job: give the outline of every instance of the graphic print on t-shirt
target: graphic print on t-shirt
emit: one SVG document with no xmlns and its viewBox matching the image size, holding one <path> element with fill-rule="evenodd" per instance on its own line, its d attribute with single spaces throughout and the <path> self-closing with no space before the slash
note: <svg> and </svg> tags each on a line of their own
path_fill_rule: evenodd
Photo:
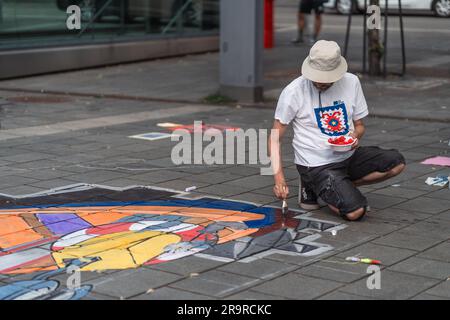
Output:
<svg viewBox="0 0 450 320">
<path fill-rule="evenodd" d="M 348 117 L 346 108 L 345 103 L 341 102 L 337 102 L 332 106 L 321 107 L 313 109 L 315 113 L 318 125 L 322 133 L 331 136 L 338 136 L 347 134 L 349 131 Z"/>
</svg>

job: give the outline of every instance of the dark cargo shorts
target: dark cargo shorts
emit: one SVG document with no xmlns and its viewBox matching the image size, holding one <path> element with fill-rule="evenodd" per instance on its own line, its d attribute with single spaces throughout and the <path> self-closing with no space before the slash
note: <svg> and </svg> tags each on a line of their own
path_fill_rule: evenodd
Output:
<svg viewBox="0 0 450 320">
<path fill-rule="evenodd" d="M 385 150 L 378 147 L 369 146 L 371 147 L 358 147 L 350 158 L 340 162 L 317 167 L 308 167 L 297 165 L 297 169 L 301 176 L 303 182 L 313 189 L 315 194 L 321 198 L 326 203 L 337 208 L 343 216 L 352 212 L 358 209 L 367 207 L 367 200 L 353 183 L 353 182 L 373 172 L 386 172 L 399 165 L 405 163 L 404 157 L 396 150 Z"/>
<path fill-rule="evenodd" d="M 327 1 L 319 0 L 301 0 L 299 6 L 299 12 L 309 14 L 311 14 L 312 10 L 314 10 L 315 14 L 322 14 L 324 11 L 323 3 Z"/>
</svg>

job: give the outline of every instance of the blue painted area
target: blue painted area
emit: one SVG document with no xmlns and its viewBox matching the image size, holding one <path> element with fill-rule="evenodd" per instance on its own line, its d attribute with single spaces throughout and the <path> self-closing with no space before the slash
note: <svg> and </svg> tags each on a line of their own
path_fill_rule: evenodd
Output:
<svg viewBox="0 0 450 320">
<path fill-rule="evenodd" d="M 264 214 L 264 218 L 260 220 L 246 221 L 245 224 L 250 228 L 261 228 L 272 224 L 275 223 L 275 219 L 276 209 L 272 208 L 264 207 L 255 207 L 257 208 L 247 211 L 248 212 L 262 214 Z"/>
<path fill-rule="evenodd" d="M 245 222 L 248 227 L 254 228 L 258 228 L 273 224 L 275 221 L 275 210 L 272 208 L 258 207 L 254 205 L 237 201 L 221 200 L 210 198 L 205 198 L 196 200 L 179 199 L 148 201 L 138 201 L 129 202 L 125 201 L 109 202 L 98 202 L 78 203 L 59 205 L 47 205 L 47 207 L 58 208 L 66 208 L 70 207 L 74 208 L 93 207 L 128 206 L 132 205 L 137 206 L 162 206 L 206 208 L 215 209 L 240 211 L 264 214 L 264 218 L 260 220 Z M 51 231 L 57 234 L 66 233 L 70 233 L 66 230 L 76 231 L 91 226 L 79 217 L 77 221 L 75 216 L 67 219 L 67 214 L 61 214 L 61 220 L 66 220 L 59 223 L 56 221 L 49 222 L 48 227 Z M 53 217 L 47 216 L 46 221 L 49 221 L 53 219 L 58 220 L 57 214 Z M 39 218 L 44 217 L 45 216 L 40 214 Z"/>
<path fill-rule="evenodd" d="M 25 281 L 19 281 L 12 284 L 0 287 L 0 300 L 11 300 L 18 299 L 22 298 L 26 296 L 31 296 L 35 297 L 48 294 L 54 291 L 58 286 L 58 281 L 49 280 L 51 281 L 43 280 L 29 280 Z"/>
</svg>

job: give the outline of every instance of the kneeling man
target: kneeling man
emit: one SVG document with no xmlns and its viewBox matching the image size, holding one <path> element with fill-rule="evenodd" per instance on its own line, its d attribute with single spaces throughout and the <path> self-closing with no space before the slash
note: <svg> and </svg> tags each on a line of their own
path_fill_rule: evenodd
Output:
<svg viewBox="0 0 450 320">
<path fill-rule="evenodd" d="M 347 72 L 347 62 L 341 55 L 340 49 L 336 42 L 320 40 L 311 49 L 309 55 L 303 62 L 301 76 L 290 83 L 280 95 L 275 114 L 273 129 L 277 129 L 278 137 L 270 138 L 269 148 L 272 160 L 281 164 L 281 139 L 289 124 L 292 123 L 294 132 L 293 144 L 297 169 L 301 178 L 301 194 L 300 207 L 309 210 L 318 209 L 317 198 L 319 197 L 335 212 L 348 220 L 360 220 L 367 211 L 367 200 L 356 186 L 380 182 L 399 174 L 405 168 L 405 158 L 396 150 L 385 150 L 375 146 L 364 147 L 358 145 L 365 132 L 363 120 L 368 114 L 368 107 L 358 77 Z M 285 180 L 282 166 L 280 165 L 274 176 L 275 181 L 274 192 L 279 199 L 286 199 L 289 193 Z M 329 138 L 348 136 L 356 140 L 351 150 L 343 152 L 336 151 L 327 143 Z"/>
</svg>

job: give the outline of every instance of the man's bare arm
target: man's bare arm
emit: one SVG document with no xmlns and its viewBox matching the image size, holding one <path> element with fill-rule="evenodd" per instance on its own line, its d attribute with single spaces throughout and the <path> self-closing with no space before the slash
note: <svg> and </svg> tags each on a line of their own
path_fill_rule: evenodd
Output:
<svg viewBox="0 0 450 320">
<path fill-rule="evenodd" d="M 354 138 L 358 139 L 358 141 L 354 144 L 352 148 L 354 149 L 358 147 L 359 145 L 359 141 L 361 139 L 365 132 L 365 127 L 364 123 L 362 119 L 354 121 L 354 131 L 349 135 L 352 136 Z"/>
<path fill-rule="evenodd" d="M 280 199 L 286 199 L 289 193 L 288 187 L 286 184 L 283 169 L 282 163 L 281 148 L 281 140 L 286 131 L 288 126 L 283 124 L 279 120 L 275 120 L 273 126 L 271 133 L 271 136 L 268 142 L 269 154 L 271 158 L 272 166 L 274 169 L 274 180 L 275 184 L 273 190 L 275 195 Z"/>
</svg>

